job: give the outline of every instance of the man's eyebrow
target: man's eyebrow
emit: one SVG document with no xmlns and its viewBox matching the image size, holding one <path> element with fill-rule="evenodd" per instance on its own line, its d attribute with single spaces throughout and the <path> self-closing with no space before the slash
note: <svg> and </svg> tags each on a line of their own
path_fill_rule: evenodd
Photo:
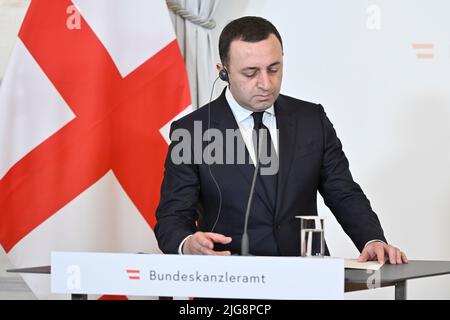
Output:
<svg viewBox="0 0 450 320">
<path fill-rule="evenodd" d="M 269 68 L 272 67 L 276 66 L 281 65 L 281 62 L 277 61 L 279 62 L 271 63 L 273 64 L 269 65 Z"/>
<path fill-rule="evenodd" d="M 244 72 L 247 71 L 252 71 L 259 70 L 259 68 L 257 67 L 247 67 L 241 70 Z"/>
<path fill-rule="evenodd" d="M 241 70 L 242 72 L 249 71 L 253 71 L 261 69 L 257 67 L 247 67 Z M 281 62 L 275 62 L 268 66 L 268 68 L 269 68 L 281 65 Z"/>
</svg>

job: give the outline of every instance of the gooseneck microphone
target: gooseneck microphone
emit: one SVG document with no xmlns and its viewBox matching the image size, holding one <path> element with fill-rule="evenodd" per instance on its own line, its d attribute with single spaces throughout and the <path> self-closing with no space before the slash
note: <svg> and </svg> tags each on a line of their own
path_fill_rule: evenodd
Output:
<svg viewBox="0 0 450 320">
<path fill-rule="evenodd" d="M 259 139 L 257 139 L 258 143 L 254 150 L 258 150 L 255 154 L 256 154 L 256 161 L 254 173 L 253 177 L 250 191 L 245 214 L 245 220 L 243 233 L 241 241 L 241 255 L 246 256 L 250 255 L 249 252 L 249 248 L 248 225 L 248 221 L 251 209 L 252 202 L 255 188 L 256 182 L 258 176 L 260 165 L 259 156 Z M 262 122 L 256 130 L 256 135 L 259 136 L 259 131 L 262 127 Z"/>
</svg>

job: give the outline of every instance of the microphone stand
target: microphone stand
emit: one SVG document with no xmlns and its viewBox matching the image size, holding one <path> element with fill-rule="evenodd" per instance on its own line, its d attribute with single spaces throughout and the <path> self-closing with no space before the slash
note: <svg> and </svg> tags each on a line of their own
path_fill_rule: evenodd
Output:
<svg viewBox="0 0 450 320">
<path fill-rule="evenodd" d="M 249 256 L 249 239 L 247 230 L 248 228 L 248 221 L 255 188 L 257 178 L 260 166 L 259 155 L 259 138 L 256 140 L 258 141 L 258 145 L 256 146 L 258 151 L 254 154 L 256 154 L 256 162 L 255 169 L 252 181 L 249 197 L 245 214 L 245 220 L 244 229 L 241 242 L 241 255 L 244 256 Z M 259 127 L 256 133 L 259 137 Z"/>
</svg>

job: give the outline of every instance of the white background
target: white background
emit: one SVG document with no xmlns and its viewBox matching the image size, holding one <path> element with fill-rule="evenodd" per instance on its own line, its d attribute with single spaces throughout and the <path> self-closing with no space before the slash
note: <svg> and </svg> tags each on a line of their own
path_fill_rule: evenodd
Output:
<svg viewBox="0 0 450 320">
<path fill-rule="evenodd" d="M 271 20 L 279 29 L 285 44 L 285 74 L 282 92 L 301 99 L 323 104 L 342 141 L 354 176 L 368 196 L 383 225 L 388 241 L 406 251 L 410 259 L 423 260 L 450 260 L 450 130 L 450 4 L 448 0 L 381 0 L 377 1 L 359 0 L 336 1 L 332 0 L 223 0 L 219 5 L 216 16 L 218 25 L 214 33 L 214 42 L 227 22 L 242 15 L 259 15 Z M 0 0 L 0 77 L 2 75 L 28 1 L 24 0 Z M 433 278 L 409 281 L 408 294 L 411 299 L 450 299 L 450 275 Z M 328 216 L 326 234 L 327 242 L 333 255 L 343 257 L 356 257 L 358 252 L 324 205 L 320 202 L 319 209 L 321 215 Z M 370 291 L 345 294 L 347 299 L 392 299 L 394 294 L 392 287 Z M 434 50 L 416 50 L 411 46 L 416 43 L 434 43 Z M 415 53 L 432 53 L 434 59 L 418 59 Z M 5 258 L 0 259 L 0 277 L 4 275 Z M 379 11 L 379 19 L 373 15 L 373 8 Z"/>
</svg>

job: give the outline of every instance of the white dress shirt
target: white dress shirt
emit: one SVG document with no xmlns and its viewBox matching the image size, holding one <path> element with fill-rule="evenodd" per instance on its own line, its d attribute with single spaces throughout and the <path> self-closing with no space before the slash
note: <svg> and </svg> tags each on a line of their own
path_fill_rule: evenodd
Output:
<svg viewBox="0 0 450 320">
<path fill-rule="evenodd" d="M 252 111 L 246 109 L 239 105 L 232 95 L 228 88 L 226 91 L 226 99 L 230 107 L 240 130 L 240 132 L 246 145 L 246 146 L 254 165 L 256 163 L 255 152 L 252 135 L 254 127 L 254 120 L 252 116 Z M 268 129 L 276 152 L 278 153 L 278 136 L 275 112 L 274 106 L 271 106 L 270 108 L 264 111 L 263 119 L 263 123 Z"/>
</svg>

